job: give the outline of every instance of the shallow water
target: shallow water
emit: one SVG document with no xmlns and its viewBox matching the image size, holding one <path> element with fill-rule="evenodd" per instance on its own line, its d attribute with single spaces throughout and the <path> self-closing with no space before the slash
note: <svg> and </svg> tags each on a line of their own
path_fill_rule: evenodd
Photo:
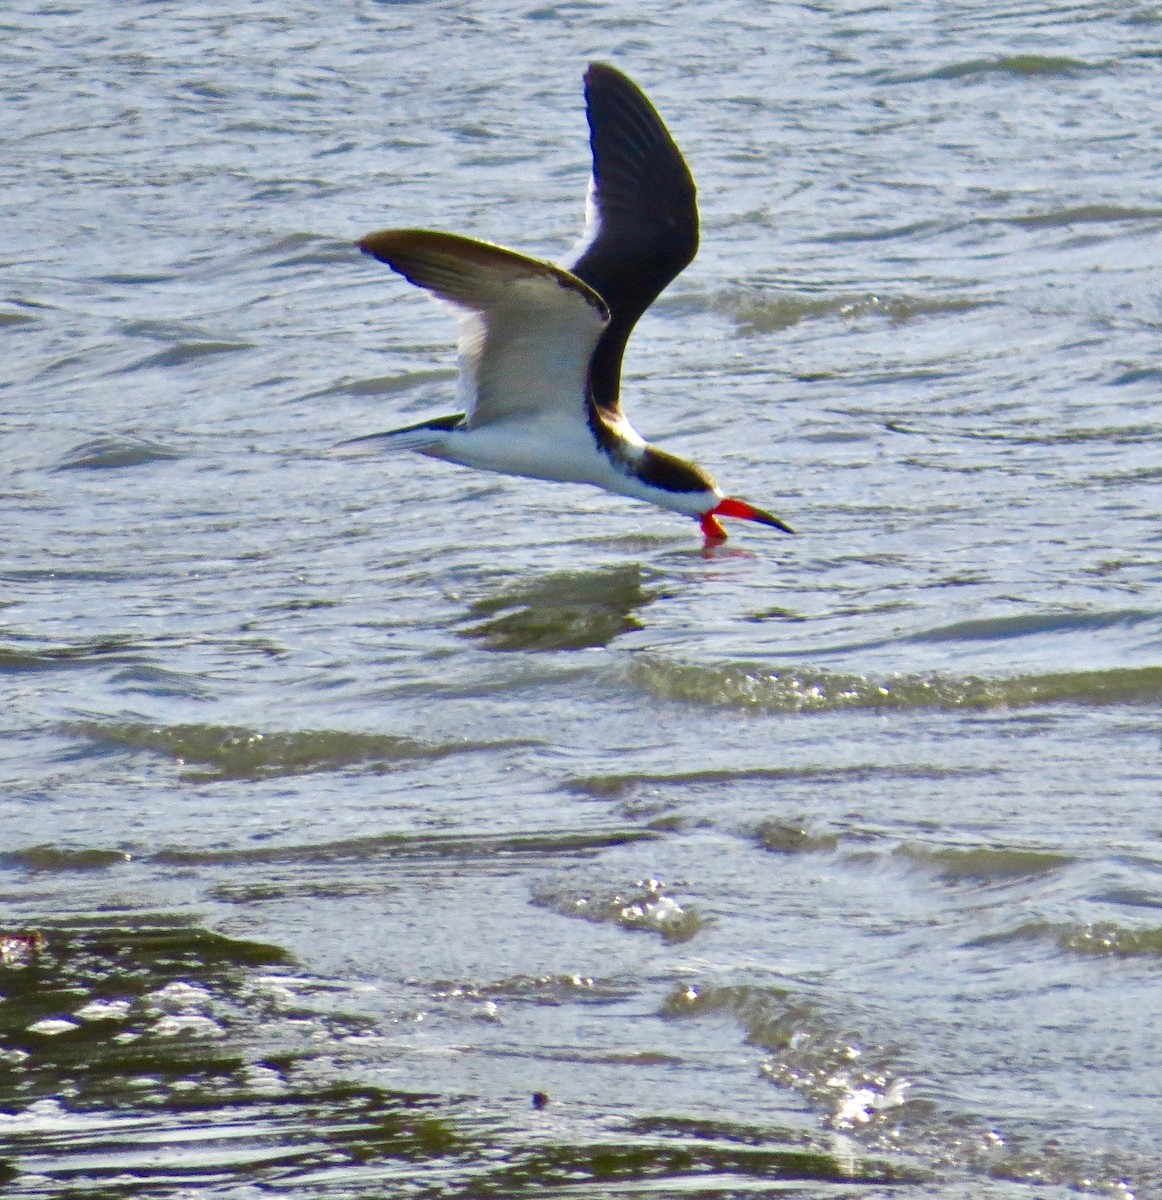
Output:
<svg viewBox="0 0 1162 1200">
<path fill-rule="evenodd" d="M 1162 828 L 1157 815 L 1162 638 L 1159 592 L 1159 181 L 1152 127 L 1160 17 L 1147 5 L 776 7 L 739 0 L 649 9 L 595 2 L 552 7 L 368 2 L 352 6 L 9 5 L 0 21 L 5 249 L 0 254 L 4 541 L 0 549 L 0 1176 L 13 1196 L 211 1195 L 966 1196 L 1161 1195 Z M 692 523 L 599 493 L 335 450 L 340 440 L 451 410 L 453 323 L 352 243 L 373 228 L 432 224 L 561 258 L 579 235 L 588 163 L 580 77 L 592 57 L 616 62 L 646 86 L 686 152 L 701 191 L 702 253 L 643 322 L 627 359 L 625 397 L 638 427 L 801 530 L 795 540 L 749 527 L 704 555 Z"/>
</svg>

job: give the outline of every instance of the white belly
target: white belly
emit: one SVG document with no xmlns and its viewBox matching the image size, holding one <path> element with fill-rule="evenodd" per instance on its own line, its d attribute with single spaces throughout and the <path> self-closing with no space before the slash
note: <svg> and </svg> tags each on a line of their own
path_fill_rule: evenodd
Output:
<svg viewBox="0 0 1162 1200">
<path fill-rule="evenodd" d="M 588 427 L 575 423 L 542 419 L 491 423 L 480 428 L 453 431 L 426 453 L 473 468 L 554 481 L 588 483 L 615 490 L 618 477 L 624 482 L 625 477 L 598 447 Z"/>
<path fill-rule="evenodd" d="M 649 484 L 631 472 L 627 473 L 600 448 L 588 426 L 578 421 L 566 421 L 552 414 L 541 414 L 536 417 L 495 422 L 475 428 L 457 429 L 443 435 L 438 442 L 423 449 L 423 453 L 473 468 L 551 481 L 584 483 L 651 503 L 663 508 L 697 518 L 711 506 L 705 492 L 672 493 Z M 643 440 L 624 419 L 617 430 L 629 454 L 646 447 Z M 716 488 L 710 499 L 720 496 Z"/>
</svg>

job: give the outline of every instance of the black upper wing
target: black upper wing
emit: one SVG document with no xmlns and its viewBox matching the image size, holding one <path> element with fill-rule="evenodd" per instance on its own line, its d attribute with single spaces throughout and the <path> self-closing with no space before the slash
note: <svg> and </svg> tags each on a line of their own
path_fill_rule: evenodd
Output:
<svg viewBox="0 0 1162 1200">
<path fill-rule="evenodd" d="M 587 243 L 569 269 L 605 299 L 612 317 L 593 355 L 590 374 L 593 401 L 610 413 L 618 411 L 621 363 L 628 338 L 639 317 L 697 253 L 699 232 L 695 185 L 681 153 L 650 101 L 630 79 L 609 65 L 594 63 L 586 71 L 585 88 L 593 166 Z"/>
</svg>

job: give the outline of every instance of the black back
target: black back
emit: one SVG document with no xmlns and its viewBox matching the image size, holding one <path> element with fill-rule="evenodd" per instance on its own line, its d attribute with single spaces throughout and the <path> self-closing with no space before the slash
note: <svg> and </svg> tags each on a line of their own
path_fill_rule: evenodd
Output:
<svg viewBox="0 0 1162 1200">
<path fill-rule="evenodd" d="M 585 91 L 593 161 L 594 201 L 597 219 L 595 235 L 570 269 L 605 300 L 612 315 L 591 360 L 590 385 L 593 404 L 612 415 L 618 413 L 621 364 L 625 348 L 635 323 L 666 286 L 691 262 L 698 248 L 699 228 L 695 185 L 681 153 L 650 101 L 629 78 L 609 65 L 593 63 L 585 74 Z"/>
</svg>

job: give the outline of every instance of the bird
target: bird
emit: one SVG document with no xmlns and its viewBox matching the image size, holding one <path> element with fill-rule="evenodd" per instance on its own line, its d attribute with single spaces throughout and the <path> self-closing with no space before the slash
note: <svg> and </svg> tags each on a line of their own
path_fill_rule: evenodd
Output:
<svg viewBox="0 0 1162 1200">
<path fill-rule="evenodd" d="M 628 339 L 642 314 L 696 255 L 700 238 L 695 183 L 681 152 L 650 100 L 628 76 L 611 65 L 593 62 L 584 73 L 584 88 L 592 161 L 582 242 L 561 266 L 476 238 L 419 228 L 383 230 L 364 236 L 357 247 L 456 310 L 459 320 L 459 398 L 466 411 L 348 440 L 413 451 L 468 467 L 546 480 L 590 484 L 697 520 L 708 548 L 726 541 L 722 517 L 746 520 L 794 534 L 787 522 L 740 499 L 726 496 L 706 469 L 647 442 L 631 424 L 621 405 L 621 366 Z"/>
</svg>

